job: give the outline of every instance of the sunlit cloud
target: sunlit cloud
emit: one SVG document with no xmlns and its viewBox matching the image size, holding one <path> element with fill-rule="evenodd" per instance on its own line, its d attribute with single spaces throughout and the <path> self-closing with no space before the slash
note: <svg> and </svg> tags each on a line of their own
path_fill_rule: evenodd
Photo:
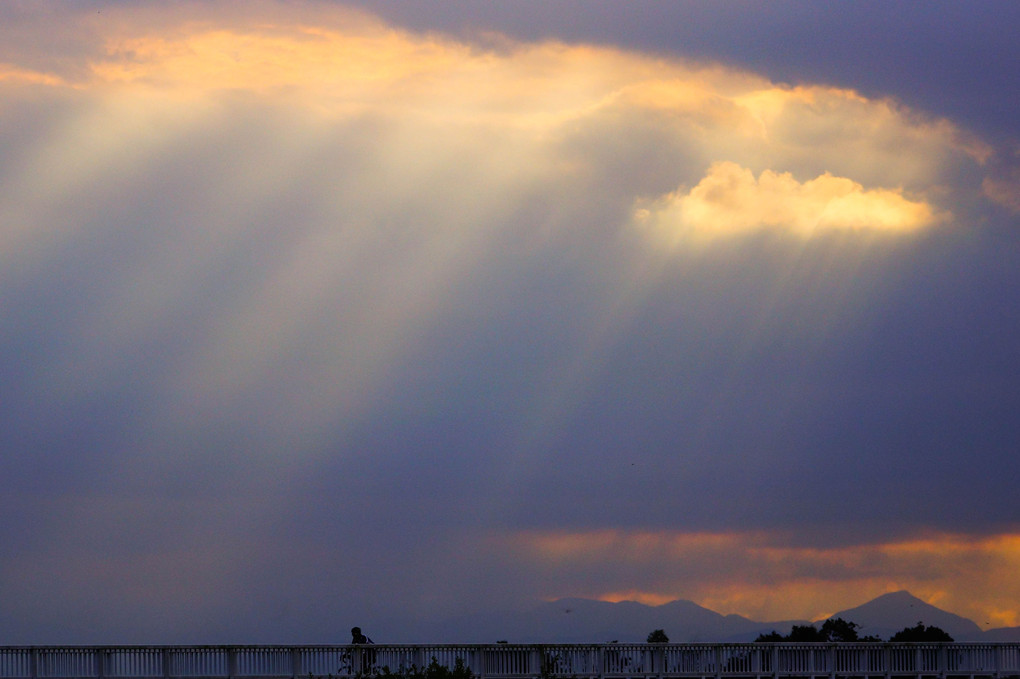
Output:
<svg viewBox="0 0 1020 679">
<path fill-rule="evenodd" d="M 586 173 L 575 158 L 558 157 L 576 129 L 593 128 L 617 135 L 605 125 L 616 125 L 677 149 L 675 181 L 701 174 L 694 188 L 648 200 L 646 191 L 637 217 L 672 244 L 721 234 L 740 235 L 761 228 L 777 228 L 804 236 L 828 230 L 906 232 L 932 224 L 938 211 L 923 195 L 947 180 L 944 167 L 963 162 L 984 162 L 991 151 L 945 120 L 928 120 L 884 100 L 872 101 L 850 90 L 812 86 L 781 88 L 756 75 L 716 66 L 657 60 L 608 48 L 554 43 L 520 44 L 494 40 L 478 45 L 397 30 L 357 11 L 306 8 L 291 21 L 264 2 L 254 20 L 240 21 L 226 13 L 201 23 L 145 14 L 117 11 L 98 54 L 90 55 L 88 72 L 68 73 L 75 86 L 116 101 L 116 109 L 173 110 L 171 129 L 211 113 L 223 98 L 334 116 L 372 115 L 399 125 L 404 136 L 433 135 L 436 129 L 463 124 L 461 149 L 485 139 L 503 139 L 507 148 L 533 142 L 531 157 L 517 153 L 518 169 L 535 160 Z M 44 165 L 26 176 L 46 179 L 51 191 L 66 191 L 66 173 L 92 172 L 103 163 L 104 144 L 150 117 L 144 113 L 125 122 L 54 139 L 52 149 L 75 149 L 76 158 L 57 157 L 51 150 L 41 153 Z M 0 72 L 60 85 L 63 76 L 40 75 L 12 63 Z M 398 162 L 422 163 L 410 148 L 394 148 Z M 619 162 L 641 164 L 642 147 L 634 145 Z M 137 156 L 152 140 L 141 139 L 123 146 Z M 146 124 L 155 139 L 171 136 L 154 121 Z M 105 122 L 106 103 L 92 117 Z M 438 153 L 449 156 L 458 149 L 441 148 Z M 988 194 L 1004 195 L 989 184 Z M 92 25 L 102 37 L 103 24 Z M 87 117 L 76 125 L 92 126 Z M 592 151 L 604 143 L 593 139 Z"/>
<path fill-rule="evenodd" d="M 809 547 L 790 544 L 787 536 L 758 533 L 694 533 L 599 530 L 588 532 L 525 532 L 510 537 L 510 548 L 527 555 L 533 569 L 556 582 L 556 572 L 571 572 L 576 584 L 566 592 L 549 592 L 550 596 L 582 596 L 610 601 L 633 600 L 654 604 L 687 598 L 715 611 L 740 614 L 756 620 L 818 619 L 891 591 L 906 589 L 928 602 L 972 618 L 985 626 L 1012 626 L 1020 623 L 1020 609 L 1003 606 L 1003 602 L 1020 600 L 1020 588 L 1012 574 L 1020 565 L 1020 537 L 1014 534 L 974 537 L 961 534 L 934 534 L 894 542 L 831 547 Z"/>
<path fill-rule="evenodd" d="M 982 165 L 991 157 L 993 150 L 991 146 L 944 119 L 928 119 L 885 99 L 870 99 L 854 91 L 835 87 L 797 86 L 789 88 L 767 87 L 750 90 L 734 97 L 734 101 L 744 108 L 757 125 L 757 132 L 762 139 L 783 142 L 796 139 L 804 144 L 813 139 L 819 142 L 835 140 L 838 152 L 849 151 L 854 143 L 864 143 L 870 154 L 878 153 L 903 175 L 909 175 L 909 162 L 930 162 L 931 158 L 917 158 L 912 151 L 931 146 L 932 140 L 963 153 Z M 897 154 L 912 157 L 896 159 Z"/>
<path fill-rule="evenodd" d="M 0 63 L 0 83 L 7 84 L 24 84 L 43 85 L 56 87 L 61 86 L 68 86 L 68 82 L 61 77 L 55 74 L 21 68 L 8 64 Z"/>
<path fill-rule="evenodd" d="M 898 184 L 932 181 L 938 166 L 958 154 L 983 163 L 991 153 L 989 147 L 943 119 L 926 119 L 887 100 L 871 100 L 851 90 L 818 86 L 780 87 L 753 73 L 714 65 L 662 60 L 606 47 L 548 42 L 525 44 L 485 35 L 475 44 L 436 35 L 421 35 L 387 26 L 373 17 L 343 8 L 306 5 L 287 14 L 275 3 L 256 3 L 243 13 L 222 11 L 195 22 L 186 10 L 145 11 L 113 10 L 101 21 L 89 19 L 100 52 L 88 55 L 89 68 L 52 76 L 89 88 L 127 87 L 139 93 L 186 94 L 247 93 L 289 102 L 313 110 L 349 113 L 374 109 L 449 121 L 490 120 L 505 126 L 538 126 L 545 130 L 602 112 L 618 115 L 622 111 L 654 113 L 677 135 L 696 139 L 737 163 L 786 171 L 781 164 L 813 165 L 823 158 L 834 174 L 873 184 L 872 178 L 855 176 L 861 172 L 876 173 L 883 184 L 894 175 Z M 9 64 L 10 73 L 28 73 L 32 70 Z"/>
<path fill-rule="evenodd" d="M 686 242 L 701 244 L 716 239 L 726 239 L 764 229 L 778 230 L 807 238 L 829 231 L 888 232 L 910 232 L 932 224 L 935 220 L 934 209 L 926 203 L 905 198 L 901 192 L 884 189 L 866 189 L 852 180 L 827 174 L 801 183 L 790 174 L 764 170 L 757 179 L 750 170 L 731 162 L 712 164 L 704 178 L 689 191 L 672 193 L 636 211 L 635 218 L 639 226 L 648 229 L 671 246 Z"/>
</svg>

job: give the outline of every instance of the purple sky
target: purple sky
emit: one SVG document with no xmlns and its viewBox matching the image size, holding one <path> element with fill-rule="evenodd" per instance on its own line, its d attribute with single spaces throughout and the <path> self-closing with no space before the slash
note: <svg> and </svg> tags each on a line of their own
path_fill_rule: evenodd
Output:
<svg viewBox="0 0 1020 679">
<path fill-rule="evenodd" d="M 397 618 L 426 619 L 570 596 L 655 603 L 678 599 L 759 619 L 816 618 L 900 588 L 990 626 L 1020 625 L 1020 508 L 1015 501 L 1020 404 L 1020 175 L 1016 3 L 689 3 L 117 2 L 8 4 L 0 7 L 0 350 L 0 633 L 7 643 L 309 643 L 346 641 L 338 632 L 360 623 L 379 640 L 400 641 Z"/>
</svg>

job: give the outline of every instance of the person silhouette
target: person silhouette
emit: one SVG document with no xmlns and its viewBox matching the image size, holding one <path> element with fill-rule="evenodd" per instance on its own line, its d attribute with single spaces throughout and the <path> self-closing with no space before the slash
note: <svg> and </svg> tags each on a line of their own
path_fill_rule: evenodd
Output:
<svg viewBox="0 0 1020 679">
<path fill-rule="evenodd" d="M 375 650 L 364 650 L 359 653 L 351 655 L 356 659 L 357 665 L 355 671 L 359 674 L 370 673 L 375 663 Z M 351 629 L 352 638 L 351 645 L 365 645 L 375 643 L 361 631 L 360 627 L 356 626 Z"/>
</svg>

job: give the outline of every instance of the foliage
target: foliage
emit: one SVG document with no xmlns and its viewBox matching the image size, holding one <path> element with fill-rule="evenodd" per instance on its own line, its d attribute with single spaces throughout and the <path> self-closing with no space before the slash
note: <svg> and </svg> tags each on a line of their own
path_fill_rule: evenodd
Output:
<svg viewBox="0 0 1020 679">
<path fill-rule="evenodd" d="M 561 664 L 564 660 L 559 654 L 544 652 L 540 675 L 540 679 L 552 679 L 553 677 L 560 676 L 564 668 Z M 577 679 L 577 674 L 572 674 L 569 679 Z"/>
<path fill-rule="evenodd" d="M 935 626 L 925 626 L 920 620 L 916 626 L 905 628 L 891 637 L 889 641 L 896 642 L 952 642 L 953 638 L 945 631 Z"/>
<path fill-rule="evenodd" d="M 787 641 L 794 642 L 825 642 L 827 640 L 820 631 L 812 625 L 793 625 L 791 632 L 788 636 Z"/>
<path fill-rule="evenodd" d="M 774 630 L 766 634 L 764 633 L 759 635 L 755 640 L 756 643 L 760 643 L 781 642 L 786 640 L 784 636 Z"/>
<path fill-rule="evenodd" d="M 846 621 L 841 618 L 827 619 L 819 630 L 812 625 L 794 625 L 788 635 L 784 636 L 775 631 L 759 635 L 754 642 L 840 642 L 863 641 L 880 641 L 875 637 L 859 638 L 857 630 L 860 626 L 853 622 Z"/>
<path fill-rule="evenodd" d="M 421 667 L 414 665 L 399 668 L 396 672 L 390 669 L 389 665 L 360 672 L 355 675 L 359 679 L 475 679 L 473 674 L 462 658 L 456 658 L 455 663 L 452 669 L 440 664 L 434 655 L 427 666 Z M 322 679 L 310 674 L 308 679 Z M 326 679 L 334 679 L 332 674 Z"/>
<path fill-rule="evenodd" d="M 648 634 L 647 639 L 647 643 L 668 643 L 669 639 L 663 629 L 657 629 Z"/>
<path fill-rule="evenodd" d="M 846 621 L 841 618 L 827 619 L 819 630 L 812 625 L 796 625 L 792 627 L 790 634 L 784 636 L 775 631 L 765 634 L 761 634 L 755 639 L 755 643 L 769 642 L 882 642 L 880 638 L 872 636 L 859 637 L 857 630 L 861 627 L 853 622 Z M 889 641 L 894 642 L 950 642 L 954 640 L 949 634 L 937 627 L 924 625 L 920 621 L 914 628 L 906 628 L 892 636 Z"/>
<path fill-rule="evenodd" d="M 860 626 L 855 623 L 846 621 L 841 618 L 830 619 L 824 622 L 819 632 L 827 641 L 838 642 L 850 642 L 859 640 L 857 630 Z"/>
</svg>

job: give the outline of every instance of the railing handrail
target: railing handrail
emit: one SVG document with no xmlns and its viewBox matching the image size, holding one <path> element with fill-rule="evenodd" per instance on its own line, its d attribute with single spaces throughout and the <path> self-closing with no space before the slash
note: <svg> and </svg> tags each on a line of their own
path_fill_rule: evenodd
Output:
<svg viewBox="0 0 1020 679">
<path fill-rule="evenodd" d="M 685 646 L 712 647 L 811 646 L 867 647 L 898 646 L 908 647 L 922 645 L 954 647 L 977 646 L 1020 647 L 1020 642 L 1002 641 L 923 641 L 919 642 L 893 641 L 758 641 L 734 642 L 503 642 L 480 643 L 464 642 L 445 643 L 393 642 L 361 644 L 335 643 L 265 644 L 256 643 L 240 644 L 227 643 L 213 644 L 147 644 L 143 643 L 121 644 L 22 644 L 0 645 L 0 651 L 35 649 L 126 649 L 165 649 L 180 650 L 203 649 L 265 649 L 269 650 L 322 648 L 326 649 L 415 647 L 420 648 L 488 648 L 519 647 L 568 647 L 572 648 L 633 646 L 648 648 L 664 648 Z"/>
<path fill-rule="evenodd" d="M 1020 642 L 680 642 L 423 644 L 179 645 L 42 645 L 0 646 L 0 679 L 299 679 L 303 677 L 331 677 L 335 679 L 362 679 L 386 666 L 393 671 L 426 666 L 433 660 L 451 669 L 459 660 L 477 679 L 622 679 L 629 676 L 645 679 L 829 678 L 862 677 L 985 677 L 989 678 L 1020 677 Z"/>
</svg>

